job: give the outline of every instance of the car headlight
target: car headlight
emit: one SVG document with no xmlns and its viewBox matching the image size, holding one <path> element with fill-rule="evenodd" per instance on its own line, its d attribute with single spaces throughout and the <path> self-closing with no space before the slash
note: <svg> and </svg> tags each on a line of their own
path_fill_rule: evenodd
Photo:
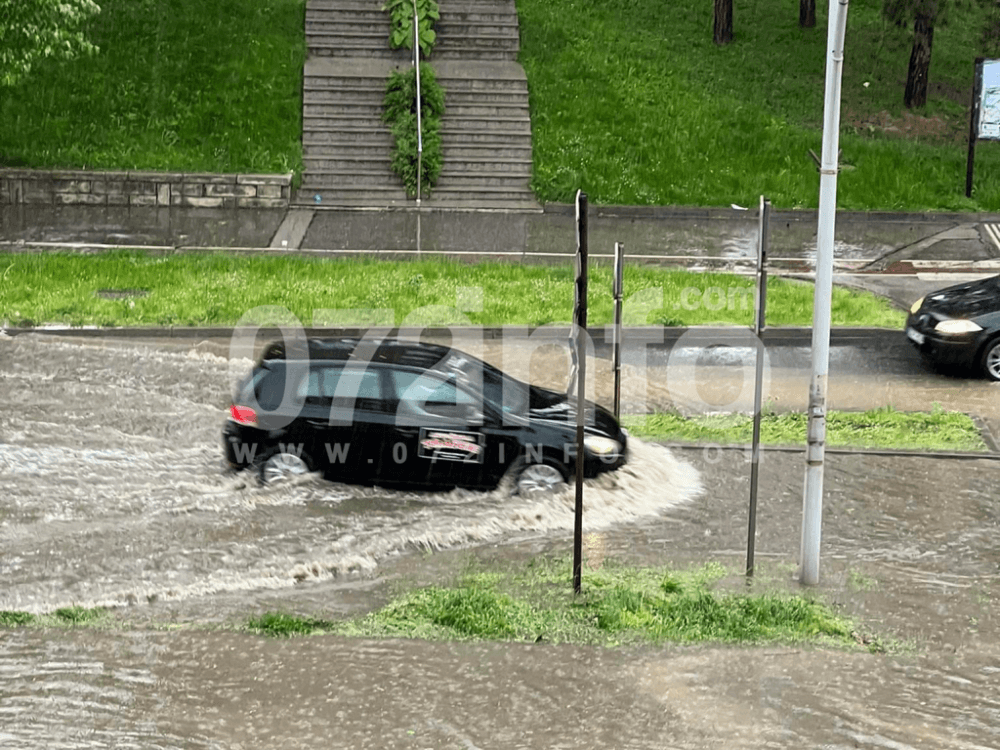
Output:
<svg viewBox="0 0 1000 750">
<path fill-rule="evenodd" d="M 923 304 L 925 297 L 921 297 L 911 306 L 910 310 L 911 314 L 916 314 Z"/>
<path fill-rule="evenodd" d="M 959 334 L 974 333 L 983 330 L 981 326 L 970 320 L 960 319 L 950 319 L 941 321 L 935 326 L 935 330 L 940 333 L 947 334 Z"/>
<path fill-rule="evenodd" d="M 597 436 L 584 436 L 584 447 L 591 453 L 600 456 L 614 455 L 620 453 L 621 447 L 619 443 L 614 439 Z"/>
</svg>

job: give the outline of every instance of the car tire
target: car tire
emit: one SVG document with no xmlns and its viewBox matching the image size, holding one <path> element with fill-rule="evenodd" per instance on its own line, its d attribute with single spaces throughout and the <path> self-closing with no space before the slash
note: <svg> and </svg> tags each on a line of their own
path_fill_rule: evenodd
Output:
<svg viewBox="0 0 1000 750">
<path fill-rule="evenodd" d="M 567 486 L 568 480 L 568 473 L 564 465 L 553 459 L 546 458 L 541 462 L 528 462 L 522 457 L 515 472 L 515 491 L 519 496 L 527 497 L 547 495 L 559 492 Z"/>
<path fill-rule="evenodd" d="M 981 369 L 984 375 L 989 379 L 995 381 L 1000 381 L 1000 337 L 988 341 L 984 349 L 981 358 Z"/>
<path fill-rule="evenodd" d="M 259 463 L 258 470 L 260 479 L 263 484 L 270 484 L 279 483 L 286 480 L 309 473 L 313 470 L 314 465 L 309 456 L 303 452 L 301 455 L 276 448 L 263 456 Z"/>
</svg>

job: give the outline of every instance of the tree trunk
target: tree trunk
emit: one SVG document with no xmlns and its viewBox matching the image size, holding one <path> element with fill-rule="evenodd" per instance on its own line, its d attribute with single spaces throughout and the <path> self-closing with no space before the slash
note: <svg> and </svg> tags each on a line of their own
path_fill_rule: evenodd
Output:
<svg viewBox="0 0 1000 750">
<path fill-rule="evenodd" d="M 724 45 L 730 43 L 733 38 L 733 0 L 714 0 L 714 19 L 713 40 L 716 45 Z"/>
<path fill-rule="evenodd" d="M 799 26 L 802 28 L 813 28 L 816 24 L 816 5 L 815 0 L 800 0 L 799 7 Z"/>
<path fill-rule="evenodd" d="M 932 18 L 919 14 L 914 21 L 914 36 L 904 96 L 904 106 L 908 109 L 925 106 L 927 98 L 933 36 Z"/>
</svg>

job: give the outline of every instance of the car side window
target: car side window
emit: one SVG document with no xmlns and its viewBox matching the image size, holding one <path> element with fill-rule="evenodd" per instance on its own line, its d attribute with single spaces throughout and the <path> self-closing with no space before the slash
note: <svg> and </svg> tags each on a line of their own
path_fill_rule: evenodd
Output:
<svg viewBox="0 0 1000 750">
<path fill-rule="evenodd" d="M 327 365 L 311 368 L 308 376 L 300 384 L 297 395 L 307 403 L 313 405 L 364 408 L 379 408 L 381 403 L 378 373 L 374 370 L 364 370 L 346 369 L 340 365 Z"/>
<path fill-rule="evenodd" d="M 373 369 L 358 370 L 352 369 L 345 369 L 339 374 L 339 378 L 329 391 L 334 406 L 348 408 L 352 406 L 357 409 L 382 411 L 386 409 L 385 403 L 381 396 L 378 371 Z"/>
<path fill-rule="evenodd" d="M 398 401 L 401 409 L 411 413 L 423 413 L 443 417 L 459 417 L 468 413 L 469 408 L 475 406 L 475 400 L 472 395 L 457 386 L 453 377 L 445 380 L 435 375 L 402 370 L 392 370 L 390 379 L 395 397 Z"/>
</svg>

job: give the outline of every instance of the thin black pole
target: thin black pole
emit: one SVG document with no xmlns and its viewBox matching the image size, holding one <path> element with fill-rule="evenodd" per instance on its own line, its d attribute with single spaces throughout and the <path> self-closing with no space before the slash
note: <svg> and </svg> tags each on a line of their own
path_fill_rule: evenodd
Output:
<svg viewBox="0 0 1000 750">
<path fill-rule="evenodd" d="M 971 199 L 973 183 L 974 160 L 975 146 L 978 134 L 978 123 L 980 111 L 980 102 L 982 82 L 983 66 L 985 58 L 977 57 L 975 61 L 972 103 L 970 110 L 970 123 L 965 194 Z"/>
<path fill-rule="evenodd" d="M 576 467 L 573 578 L 574 593 L 578 595 L 581 591 L 582 567 L 582 527 L 583 505 L 584 463 L 585 386 L 586 362 L 587 292 L 588 245 L 587 232 L 587 194 L 577 191 L 577 239 L 578 245 L 575 296 L 575 306 L 576 346 L 578 361 L 576 439 Z"/>
<path fill-rule="evenodd" d="M 765 348 L 761 337 L 765 327 L 766 307 L 767 271 L 766 266 L 769 225 L 770 203 L 761 195 L 759 218 L 759 230 L 754 330 L 756 338 L 756 366 L 750 492 L 746 575 L 753 576 L 755 563 L 755 545 L 759 463 L 760 453 L 760 427 L 761 423 L 763 375 Z"/>
<path fill-rule="evenodd" d="M 613 367 L 614 379 L 613 410 L 616 418 L 620 418 L 622 323 L 623 272 L 624 252 L 623 243 L 615 242 L 613 291 L 614 309 L 613 345 Z"/>
</svg>

